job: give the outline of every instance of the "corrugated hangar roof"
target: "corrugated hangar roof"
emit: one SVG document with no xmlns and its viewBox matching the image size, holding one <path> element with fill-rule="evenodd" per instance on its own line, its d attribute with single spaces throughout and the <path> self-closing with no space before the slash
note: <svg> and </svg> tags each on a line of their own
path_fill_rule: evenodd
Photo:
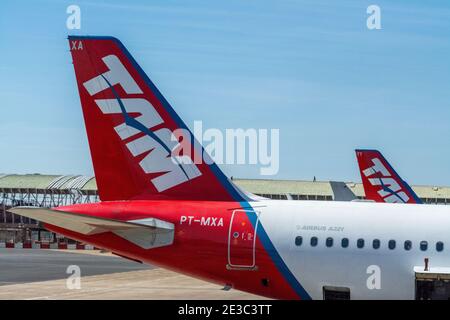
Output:
<svg viewBox="0 0 450 320">
<path fill-rule="evenodd" d="M 68 175 L 23 174 L 25 175 L 13 174 L 0 174 L 0 190 L 11 189 L 57 189 L 61 190 L 78 189 L 85 191 L 96 191 L 97 189 L 95 178 L 90 176 Z M 315 181 L 289 180 L 253 179 L 232 179 L 238 186 L 247 191 L 258 194 L 289 194 L 325 196 L 333 195 L 333 191 L 329 181 Z M 412 186 L 413 190 L 422 198 L 445 198 L 450 199 L 450 187 L 444 186 Z M 357 196 L 364 196 L 364 191 L 361 183 L 346 182 L 345 185 Z"/>
<path fill-rule="evenodd" d="M 334 195 L 329 181 L 311 181 L 289 180 L 237 179 L 232 180 L 240 187 L 250 192 L 260 194 L 287 194 L 285 193 L 304 195 Z M 450 187 L 444 186 L 411 186 L 420 198 L 445 198 L 450 199 Z M 357 196 L 363 197 L 365 195 L 363 187 L 361 183 L 347 182 L 344 184 Z"/>
<path fill-rule="evenodd" d="M 96 187 L 95 178 L 91 176 L 71 175 L 56 175 L 34 174 L 26 174 L 22 175 L 16 174 L 4 174 L 0 176 L 0 189 L 53 189 L 66 190 L 71 189 L 90 190 L 95 191 Z"/>
<path fill-rule="evenodd" d="M 278 180 L 262 179 L 232 179 L 236 184 L 243 189 L 250 192 L 260 194 L 287 194 L 285 193 L 308 195 L 324 195 L 322 196 L 332 195 L 332 190 L 329 182 L 321 181 L 312 182 L 310 181 Z"/>
<path fill-rule="evenodd" d="M 29 174 L 23 175 L 12 174 L 10 175 L 3 175 L 0 179 L 0 187 L 3 188 L 19 189 L 23 188 L 44 189 L 46 188 L 50 181 L 58 176 L 52 175 Z"/>
</svg>

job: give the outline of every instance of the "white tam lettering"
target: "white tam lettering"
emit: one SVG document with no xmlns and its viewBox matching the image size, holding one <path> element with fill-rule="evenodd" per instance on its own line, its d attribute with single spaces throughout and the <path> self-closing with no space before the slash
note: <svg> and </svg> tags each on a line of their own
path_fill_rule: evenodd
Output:
<svg viewBox="0 0 450 320">
<path fill-rule="evenodd" d="M 125 110 L 128 114 L 133 113 L 140 113 L 141 115 L 135 118 L 139 122 L 147 128 L 151 128 L 160 124 L 164 122 L 162 119 L 153 107 L 147 100 L 138 98 L 132 99 L 122 99 L 121 102 L 123 103 Z M 98 106 L 104 114 L 116 114 L 122 112 L 119 104 L 117 99 L 106 99 L 102 100 L 95 100 Z M 122 140 L 126 139 L 140 132 L 140 131 L 132 127 L 128 126 L 124 123 L 123 123 L 115 127 L 116 132 L 118 133 Z"/>
<path fill-rule="evenodd" d="M 116 55 L 110 55 L 103 58 L 102 59 L 109 69 L 110 70 L 84 83 L 84 86 L 87 90 L 91 96 L 110 87 L 108 81 L 112 87 L 117 84 L 120 84 L 127 94 L 141 94 L 143 93 L 137 84 L 123 65 L 120 61 Z"/>
<path fill-rule="evenodd" d="M 398 203 L 407 202 L 409 199 L 405 192 L 401 191 L 403 189 L 399 184 L 396 179 L 392 178 L 389 172 L 383 164 L 378 158 L 373 158 L 372 161 L 374 165 L 368 168 L 363 171 L 364 175 L 367 177 L 371 176 L 377 173 L 381 173 L 382 177 L 378 178 L 368 178 L 369 182 L 374 186 L 382 186 L 382 188 L 376 192 L 383 198 L 385 202 L 394 203 Z"/>
<path fill-rule="evenodd" d="M 141 166 L 145 173 L 157 173 L 164 172 L 166 173 L 151 180 L 157 189 L 160 192 L 187 181 L 201 175 L 201 174 L 197 167 L 190 160 L 190 163 L 186 163 L 186 159 L 182 162 L 174 161 L 170 156 L 169 150 L 172 150 L 178 146 L 179 142 L 172 140 L 173 134 L 168 128 L 163 128 L 154 132 L 155 136 L 158 138 L 167 146 L 168 150 L 153 138 L 147 135 L 141 137 L 127 144 L 127 146 L 133 156 L 137 156 L 145 152 L 150 151 L 139 164 Z"/>
<path fill-rule="evenodd" d="M 372 178 L 374 179 L 369 179 L 372 185 L 382 185 L 385 187 L 389 188 L 391 191 L 396 192 L 402 189 L 395 179 L 391 178 Z M 388 192 L 384 190 L 379 190 L 379 194 L 383 197 L 392 193 L 393 192 Z"/>
<path fill-rule="evenodd" d="M 87 81 L 83 85 L 91 96 L 107 89 L 111 89 L 116 99 L 97 99 L 95 102 L 103 114 L 123 114 L 123 122 L 113 127 L 122 141 L 141 133 L 146 134 L 125 144 L 134 157 L 149 152 L 139 163 L 144 172 L 150 174 L 161 174 L 151 179 L 156 189 L 160 192 L 176 186 L 201 175 L 201 173 L 190 157 L 186 155 L 174 155 L 174 150 L 181 145 L 173 132 L 167 128 L 163 128 L 153 131 L 151 129 L 164 123 L 163 119 L 151 103 L 143 98 L 119 98 L 117 92 L 112 87 L 118 83 L 127 94 L 142 94 L 143 92 L 117 56 L 109 55 L 101 59 L 110 70 Z M 138 116 L 131 114 L 138 113 Z"/>
<path fill-rule="evenodd" d="M 378 158 L 373 158 L 372 161 L 374 165 L 371 167 L 364 170 L 363 172 L 366 177 L 370 176 L 378 172 L 380 172 L 383 176 L 387 177 L 391 176 L 389 172 Z"/>
</svg>

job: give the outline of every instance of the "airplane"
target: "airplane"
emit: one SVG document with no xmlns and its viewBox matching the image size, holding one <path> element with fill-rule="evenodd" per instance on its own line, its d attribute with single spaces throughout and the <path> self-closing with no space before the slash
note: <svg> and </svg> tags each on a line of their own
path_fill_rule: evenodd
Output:
<svg viewBox="0 0 450 320">
<path fill-rule="evenodd" d="M 366 199 L 378 202 L 399 203 L 409 203 L 422 204 L 422 201 L 412 189 L 407 182 L 402 179 L 384 157 L 378 150 L 360 149 L 355 150 L 365 193 Z"/>
<path fill-rule="evenodd" d="M 98 203 L 77 204 L 52 208 L 14 207 L 11 212 L 40 221 L 45 228 L 66 237 L 104 249 L 126 258 L 158 266 L 231 288 L 275 299 L 415 299 L 422 275 L 446 274 L 450 265 L 450 206 L 402 205 L 393 203 L 275 200 L 259 198 L 239 189 L 224 174 L 195 140 L 185 124 L 120 41 L 114 37 L 96 36 L 68 36 L 69 42 L 100 199 Z M 184 152 L 173 152 L 185 142 Z M 189 134 L 178 135 L 179 129 Z"/>
</svg>

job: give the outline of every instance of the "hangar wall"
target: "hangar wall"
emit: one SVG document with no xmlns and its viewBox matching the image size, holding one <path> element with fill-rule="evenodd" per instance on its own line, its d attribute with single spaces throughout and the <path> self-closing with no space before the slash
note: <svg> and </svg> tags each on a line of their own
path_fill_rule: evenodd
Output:
<svg viewBox="0 0 450 320">
<path fill-rule="evenodd" d="M 94 177 L 77 175 L 9 174 L 0 174 L 0 242 L 33 240 L 38 241 L 56 241 L 57 237 L 46 234 L 36 221 L 9 213 L 8 209 L 14 206 L 24 205 L 46 207 L 53 207 L 78 203 L 89 203 L 99 201 L 96 182 Z M 329 181 L 272 180 L 268 179 L 233 179 L 233 182 L 243 189 L 252 193 L 272 199 L 283 200 L 297 200 L 348 201 L 354 199 L 364 199 L 364 191 L 361 183 Z M 436 186 L 411 186 L 424 203 L 435 204 L 450 204 L 450 187 Z"/>
</svg>

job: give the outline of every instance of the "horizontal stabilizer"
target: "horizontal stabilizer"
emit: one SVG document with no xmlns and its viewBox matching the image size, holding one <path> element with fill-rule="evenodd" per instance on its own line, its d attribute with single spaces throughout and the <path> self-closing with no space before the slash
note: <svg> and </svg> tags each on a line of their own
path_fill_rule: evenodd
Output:
<svg viewBox="0 0 450 320">
<path fill-rule="evenodd" d="M 85 235 L 90 235 L 111 232 L 145 249 L 154 248 L 173 244 L 174 230 L 174 224 L 154 218 L 147 218 L 138 220 L 124 221 L 115 220 L 96 217 L 86 215 L 43 208 L 35 207 L 17 207 L 7 210 L 13 213 L 55 226 Z"/>
</svg>

